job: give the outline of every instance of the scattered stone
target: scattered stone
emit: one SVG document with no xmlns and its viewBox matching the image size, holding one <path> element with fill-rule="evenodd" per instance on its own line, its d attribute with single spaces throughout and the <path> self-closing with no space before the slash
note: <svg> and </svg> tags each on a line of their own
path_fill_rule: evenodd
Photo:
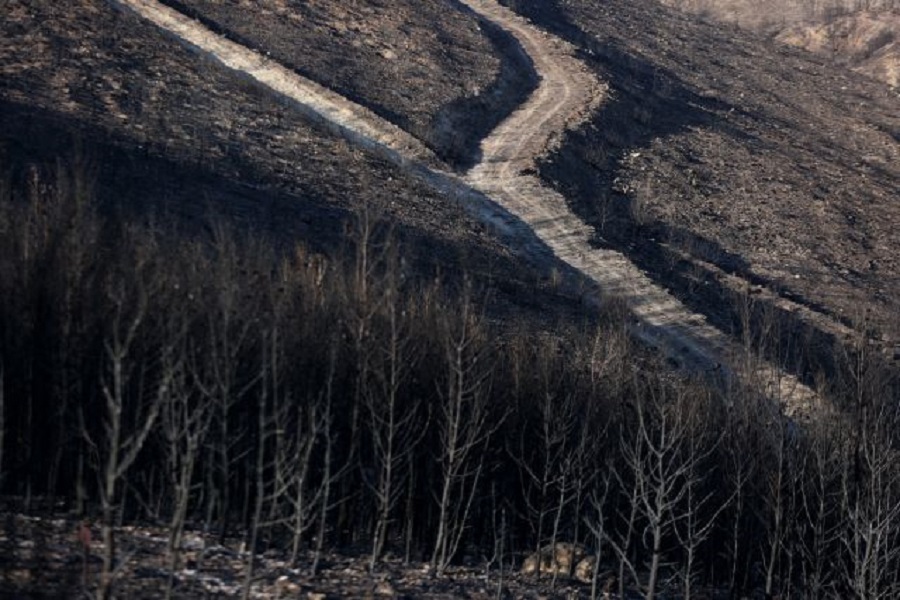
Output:
<svg viewBox="0 0 900 600">
<path fill-rule="evenodd" d="M 544 574 L 571 575 L 575 565 L 585 557 L 586 553 L 583 547 L 574 543 L 561 542 L 555 544 L 547 545 L 538 552 L 526 558 L 520 571 L 524 574 Z"/>
</svg>

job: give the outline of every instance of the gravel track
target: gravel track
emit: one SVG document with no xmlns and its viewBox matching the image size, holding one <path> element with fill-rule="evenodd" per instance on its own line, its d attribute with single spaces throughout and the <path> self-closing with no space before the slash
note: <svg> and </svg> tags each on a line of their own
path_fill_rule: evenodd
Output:
<svg viewBox="0 0 900 600">
<path fill-rule="evenodd" d="M 784 403 L 789 414 L 808 414 L 811 408 L 821 405 L 816 394 L 790 374 L 757 358 L 751 359 L 738 343 L 711 325 L 701 314 L 692 312 L 617 251 L 591 247 L 592 230 L 571 212 L 563 195 L 545 186 L 535 175 L 535 161 L 553 149 L 564 131 L 584 121 L 605 98 L 605 88 L 574 56 L 574 47 L 528 23 L 524 18 L 491 0 L 460 0 L 464 5 L 514 35 L 530 58 L 541 81 L 536 93 L 481 142 L 481 160 L 461 179 L 440 169 L 430 151 L 417 139 L 363 107 L 249 49 L 217 35 L 190 18 L 153 0 L 112 0 L 117 4 L 137 13 L 209 57 L 248 76 L 295 104 L 302 111 L 354 142 L 382 154 L 394 162 L 407 167 L 446 194 L 468 205 L 469 209 L 496 228 L 530 258 L 549 263 L 546 249 L 596 284 L 604 296 L 621 298 L 635 317 L 630 329 L 636 337 L 655 347 L 687 371 L 706 373 L 730 383 L 736 373 L 742 380 L 765 385 L 769 396 Z"/>
</svg>

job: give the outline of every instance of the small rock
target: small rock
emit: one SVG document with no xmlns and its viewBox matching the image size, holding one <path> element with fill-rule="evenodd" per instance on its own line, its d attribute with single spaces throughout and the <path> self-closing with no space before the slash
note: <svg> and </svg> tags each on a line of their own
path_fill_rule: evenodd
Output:
<svg viewBox="0 0 900 600">
<path fill-rule="evenodd" d="M 537 573 L 570 575 L 574 566 L 585 557 L 585 549 L 577 544 L 567 543 L 557 543 L 543 547 L 539 553 L 533 554 L 525 559 L 521 571 L 524 575 Z"/>
<path fill-rule="evenodd" d="M 594 569 L 595 557 L 593 556 L 587 556 L 577 563 L 573 575 L 575 579 L 583 583 L 589 583 L 592 579 Z"/>
<path fill-rule="evenodd" d="M 392 597 L 396 595 L 396 591 L 390 582 L 384 581 L 380 582 L 375 586 L 374 593 L 377 596 Z"/>
<path fill-rule="evenodd" d="M 290 580 L 286 575 L 283 575 L 277 579 L 276 583 L 276 587 L 279 592 L 279 595 L 283 593 L 294 594 L 300 591 L 300 586 Z"/>
</svg>

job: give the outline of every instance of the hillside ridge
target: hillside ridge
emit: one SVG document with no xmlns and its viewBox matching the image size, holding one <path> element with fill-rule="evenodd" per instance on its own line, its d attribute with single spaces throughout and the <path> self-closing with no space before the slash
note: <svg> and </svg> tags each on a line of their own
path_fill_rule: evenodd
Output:
<svg viewBox="0 0 900 600">
<path fill-rule="evenodd" d="M 491 226 L 505 228 L 505 235 L 530 240 L 517 221 L 521 219 L 560 259 L 598 285 L 601 294 L 622 299 L 637 320 L 631 329 L 638 338 L 660 349 L 678 365 L 692 372 L 720 374 L 737 373 L 743 350 L 699 314 L 694 313 L 648 277 L 619 251 L 591 247 L 592 231 L 570 212 L 562 196 L 544 186 L 532 173 L 537 159 L 550 151 L 563 132 L 583 122 L 603 99 L 603 87 L 574 56 L 574 47 L 541 30 L 498 3 L 481 0 L 463 0 L 465 5 L 511 33 L 530 56 L 540 77 L 540 86 L 524 105 L 499 126 L 482 143 L 482 157 L 462 181 L 436 167 L 433 158 L 421 142 L 362 107 L 239 44 L 224 39 L 184 15 L 154 0 L 115 0 L 231 68 L 248 75 L 279 94 L 288 97 L 338 127 L 352 141 L 374 149 L 383 148 L 390 159 L 416 171 L 431 184 L 468 204 L 474 196 L 468 186 L 483 193 L 503 209 L 499 213 L 483 205 L 474 208 Z M 772 382 L 771 397 L 788 402 L 794 411 L 808 408 L 816 396 L 811 389 L 773 365 L 765 365 L 744 376 Z M 528 241 L 528 254 L 535 259 L 535 243 Z"/>
</svg>

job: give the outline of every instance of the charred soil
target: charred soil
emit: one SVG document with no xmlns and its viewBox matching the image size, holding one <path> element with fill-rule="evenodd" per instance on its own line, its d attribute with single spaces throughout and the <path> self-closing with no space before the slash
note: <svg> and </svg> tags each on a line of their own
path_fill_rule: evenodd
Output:
<svg viewBox="0 0 900 600">
<path fill-rule="evenodd" d="M 560 149 L 541 164 L 541 175 L 566 194 L 577 214 L 597 228 L 597 244 L 618 248 L 726 331 L 740 331 L 750 304 L 755 320 L 781 319 L 794 349 L 780 349 L 788 355 L 817 354 L 811 371 L 828 368 L 835 341 L 843 341 L 850 327 L 862 327 L 889 355 L 900 334 L 897 321 L 900 278 L 897 195 L 900 188 L 900 100 L 887 87 L 799 51 L 777 46 L 739 30 L 724 31 L 652 2 L 610 2 L 601 7 L 586 1 L 565 2 L 511 2 L 521 13 L 582 47 L 582 57 L 611 86 L 611 97 L 590 123 L 568 136 Z"/>
<path fill-rule="evenodd" d="M 52 2 L 12 1 L 5 13 L 0 49 L 0 157 L 14 181 L 35 170 L 52 170 L 56 160 L 68 161 L 76 146 L 99 197 L 106 205 L 145 218 L 175 220 L 181 228 L 206 229 L 210 217 L 221 218 L 257 235 L 272 235 L 288 245 L 299 238 L 314 248 L 339 249 L 347 219 L 354 211 L 367 210 L 389 223 L 423 273 L 461 274 L 464 269 L 489 286 L 498 287 L 498 304 L 537 307 L 533 287 L 546 291 L 551 307 L 568 304 L 540 274 L 521 262 L 503 242 L 450 198 L 432 189 L 389 162 L 312 123 L 258 85 L 199 56 L 138 17 L 100 0 L 78 0 L 61 9 Z M 472 74 L 463 68 L 452 79 L 456 84 Z M 498 66 L 501 60 L 487 56 L 482 59 Z M 513 102 L 502 92 L 497 92 L 504 102 Z M 483 80 L 490 88 L 491 72 Z M 399 87 L 384 85 L 382 91 Z"/>
<path fill-rule="evenodd" d="M 165 0 L 169 4 L 224 35 L 268 55 L 308 77 L 369 108 L 419 138 L 450 164 L 461 168 L 477 162 L 479 141 L 528 96 L 537 83 L 528 59 L 509 35 L 456 2 L 418 1 L 379 1 L 350 5 L 324 1 L 301 3 L 271 0 L 249 4 L 245 1 Z"/>
</svg>

